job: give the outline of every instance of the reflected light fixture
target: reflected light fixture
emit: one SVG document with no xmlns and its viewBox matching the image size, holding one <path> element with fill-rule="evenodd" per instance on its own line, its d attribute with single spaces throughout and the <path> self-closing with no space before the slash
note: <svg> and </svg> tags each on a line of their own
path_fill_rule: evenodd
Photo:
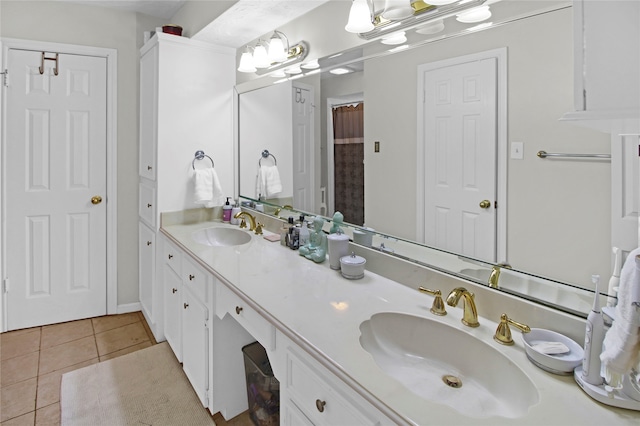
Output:
<svg viewBox="0 0 640 426">
<path fill-rule="evenodd" d="M 456 15 L 456 20 L 463 23 L 475 23 L 483 21 L 490 18 L 492 15 L 488 5 L 484 5 L 469 10 Z"/>
<path fill-rule="evenodd" d="M 416 29 L 416 33 L 428 35 L 426 34 L 435 34 L 444 30 L 445 25 L 443 19 L 438 19 L 440 20 L 433 21 L 421 26 Z"/>
<path fill-rule="evenodd" d="M 381 41 L 381 43 L 388 45 L 397 45 L 405 43 L 407 40 L 406 34 L 404 31 L 400 31 L 387 36 L 383 37 Z"/>
<path fill-rule="evenodd" d="M 345 31 L 353 33 L 361 33 L 370 31 L 374 29 L 373 18 L 373 2 L 369 5 L 369 0 L 353 0 L 350 10 L 348 21 L 345 27 Z"/>
<path fill-rule="evenodd" d="M 455 2 L 459 0 L 428 0 L 427 3 L 431 5 L 439 6 L 443 5 L 447 5 Z"/>
<path fill-rule="evenodd" d="M 305 63 L 301 65 L 301 68 L 306 69 L 318 69 L 319 67 L 318 59 L 316 59 Z"/>
</svg>

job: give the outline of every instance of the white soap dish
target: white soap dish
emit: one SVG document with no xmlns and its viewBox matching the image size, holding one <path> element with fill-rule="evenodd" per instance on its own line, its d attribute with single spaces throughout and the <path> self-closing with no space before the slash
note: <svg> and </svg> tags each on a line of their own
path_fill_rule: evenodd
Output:
<svg viewBox="0 0 640 426">
<path fill-rule="evenodd" d="M 544 370 L 554 374 L 563 375 L 572 375 L 575 368 L 581 364 L 583 360 L 584 354 L 583 348 L 573 340 L 559 333 L 549 330 L 544 329 L 532 328 L 530 332 L 522 334 L 526 354 L 529 360 L 535 365 Z M 554 354 L 545 354 L 536 350 L 534 346 L 548 342 L 557 342 L 562 344 L 568 348 L 566 352 Z"/>
</svg>

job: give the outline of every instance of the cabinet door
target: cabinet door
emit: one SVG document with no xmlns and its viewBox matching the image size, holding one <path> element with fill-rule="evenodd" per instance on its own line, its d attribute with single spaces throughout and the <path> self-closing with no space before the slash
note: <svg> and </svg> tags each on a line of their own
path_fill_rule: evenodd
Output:
<svg viewBox="0 0 640 426">
<path fill-rule="evenodd" d="M 183 309 L 182 292 L 182 282 L 180 277 L 168 263 L 163 263 L 163 270 L 164 292 L 164 333 L 167 341 L 173 350 L 178 361 L 182 362 L 182 313 Z"/>
<path fill-rule="evenodd" d="M 139 173 L 142 177 L 153 180 L 156 180 L 156 157 L 157 135 L 157 112 L 158 90 L 158 44 L 141 56 L 140 65 L 140 127 L 139 131 L 140 135 L 139 150 Z"/>
<path fill-rule="evenodd" d="M 208 309 L 201 303 L 197 299 L 188 288 L 183 287 L 182 339 L 183 345 L 183 368 L 188 378 L 201 401 L 204 407 L 208 406 L 208 319 Z"/>
<path fill-rule="evenodd" d="M 139 297 L 143 312 L 149 325 L 153 327 L 154 320 L 153 313 L 153 286 L 155 275 L 155 232 L 141 222 L 139 224 Z"/>
<path fill-rule="evenodd" d="M 281 402 L 282 419 L 281 420 L 283 425 L 288 426 L 313 426 L 313 424 L 295 404 L 289 400 Z"/>
<path fill-rule="evenodd" d="M 155 184 L 150 183 L 146 182 L 141 182 L 139 186 L 139 218 L 152 228 L 156 230 L 156 191 Z"/>
</svg>

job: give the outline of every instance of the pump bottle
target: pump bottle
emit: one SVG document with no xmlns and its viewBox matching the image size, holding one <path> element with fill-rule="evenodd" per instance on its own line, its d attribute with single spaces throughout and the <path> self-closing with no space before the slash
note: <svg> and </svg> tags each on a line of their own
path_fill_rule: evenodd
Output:
<svg viewBox="0 0 640 426">
<path fill-rule="evenodd" d="M 592 275 L 592 281 L 595 285 L 595 291 L 593 307 L 588 315 L 586 324 L 582 378 L 586 383 L 597 386 L 602 384 L 603 380 L 601 374 L 601 363 L 600 356 L 602 349 L 605 332 L 604 327 L 604 322 L 600 307 L 598 285 L 599 279 L 599 275 Z"/>
</svg>

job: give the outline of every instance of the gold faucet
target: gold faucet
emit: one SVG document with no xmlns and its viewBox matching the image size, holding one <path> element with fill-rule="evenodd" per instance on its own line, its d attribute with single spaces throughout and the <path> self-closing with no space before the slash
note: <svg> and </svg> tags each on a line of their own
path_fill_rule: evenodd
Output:
<svg viewBox="0 0 640 426">
<path fill-rule="evenodd" d="M 253 231 L 256 229 L 256 222 L 255 217 L 250 214 L 250 213 L 243 211 L 242 211 L 238 213 L 233 216 L 237 219 L 242 218 L 242 220 L 240 224 L 240 228 L 245 228 L 247 227 L 246 222 L 244 218 L 248 216 L 250 223 L 250 230 Z"/>
<path fill-rule="evenodd" d="M 530 327 L 524 324 L 516 322 L 509 318 L 504 312 L 501 316 L 501 321 L 498 326 L 495 333 L 494 340 L 501 344 L 508 345 L 513 345 L 513 341 L 509 325 L 510 324 L 518 328 L 524 333 L 528 333 L 531 331 Z"/>
<path fill-rule="evenodd" d="M 453 307 L 457 306 L 461 295 L 464 299 L 463 317 L 460 321 L 465 325 L 471 327 L 478 327 L 479 325 L 476 306 L 474 300 L 474 294 L 462 287 L 457 287 L 450 292 L 447 298 L 447 304 Z"/>
<path fill-rule="evenodd" d="M 432 290 L 421 286 L 417 289 L 421 292 L 429 294 L 435 297 L 432 306 L 430 310 L 435 315 L 443 316 L 447 314 L 445 306 L 441 296 L 441 290 Z"/>
<path fill-rule="evenodd" d="M 286 209 L 291 210 L 293 209 L 293 206 L 287 204 L 281 207 L 276 208 L 276 209 L 273 214 L 275 215 L 273 216 L 278 216 L 282 209 Z"/>
<path fill-rule="evenodd" d="M 499 286 L 499 280 L 501 269 L 502 268 L 506 268 L 511 269 L 510 265 L 505 263 L 501 263 L 496 265 L 492 267 L 492 271 L 490 276 L 488 280 L 489 287 L 494 288 L 498 288 Z"/>
</svg>

